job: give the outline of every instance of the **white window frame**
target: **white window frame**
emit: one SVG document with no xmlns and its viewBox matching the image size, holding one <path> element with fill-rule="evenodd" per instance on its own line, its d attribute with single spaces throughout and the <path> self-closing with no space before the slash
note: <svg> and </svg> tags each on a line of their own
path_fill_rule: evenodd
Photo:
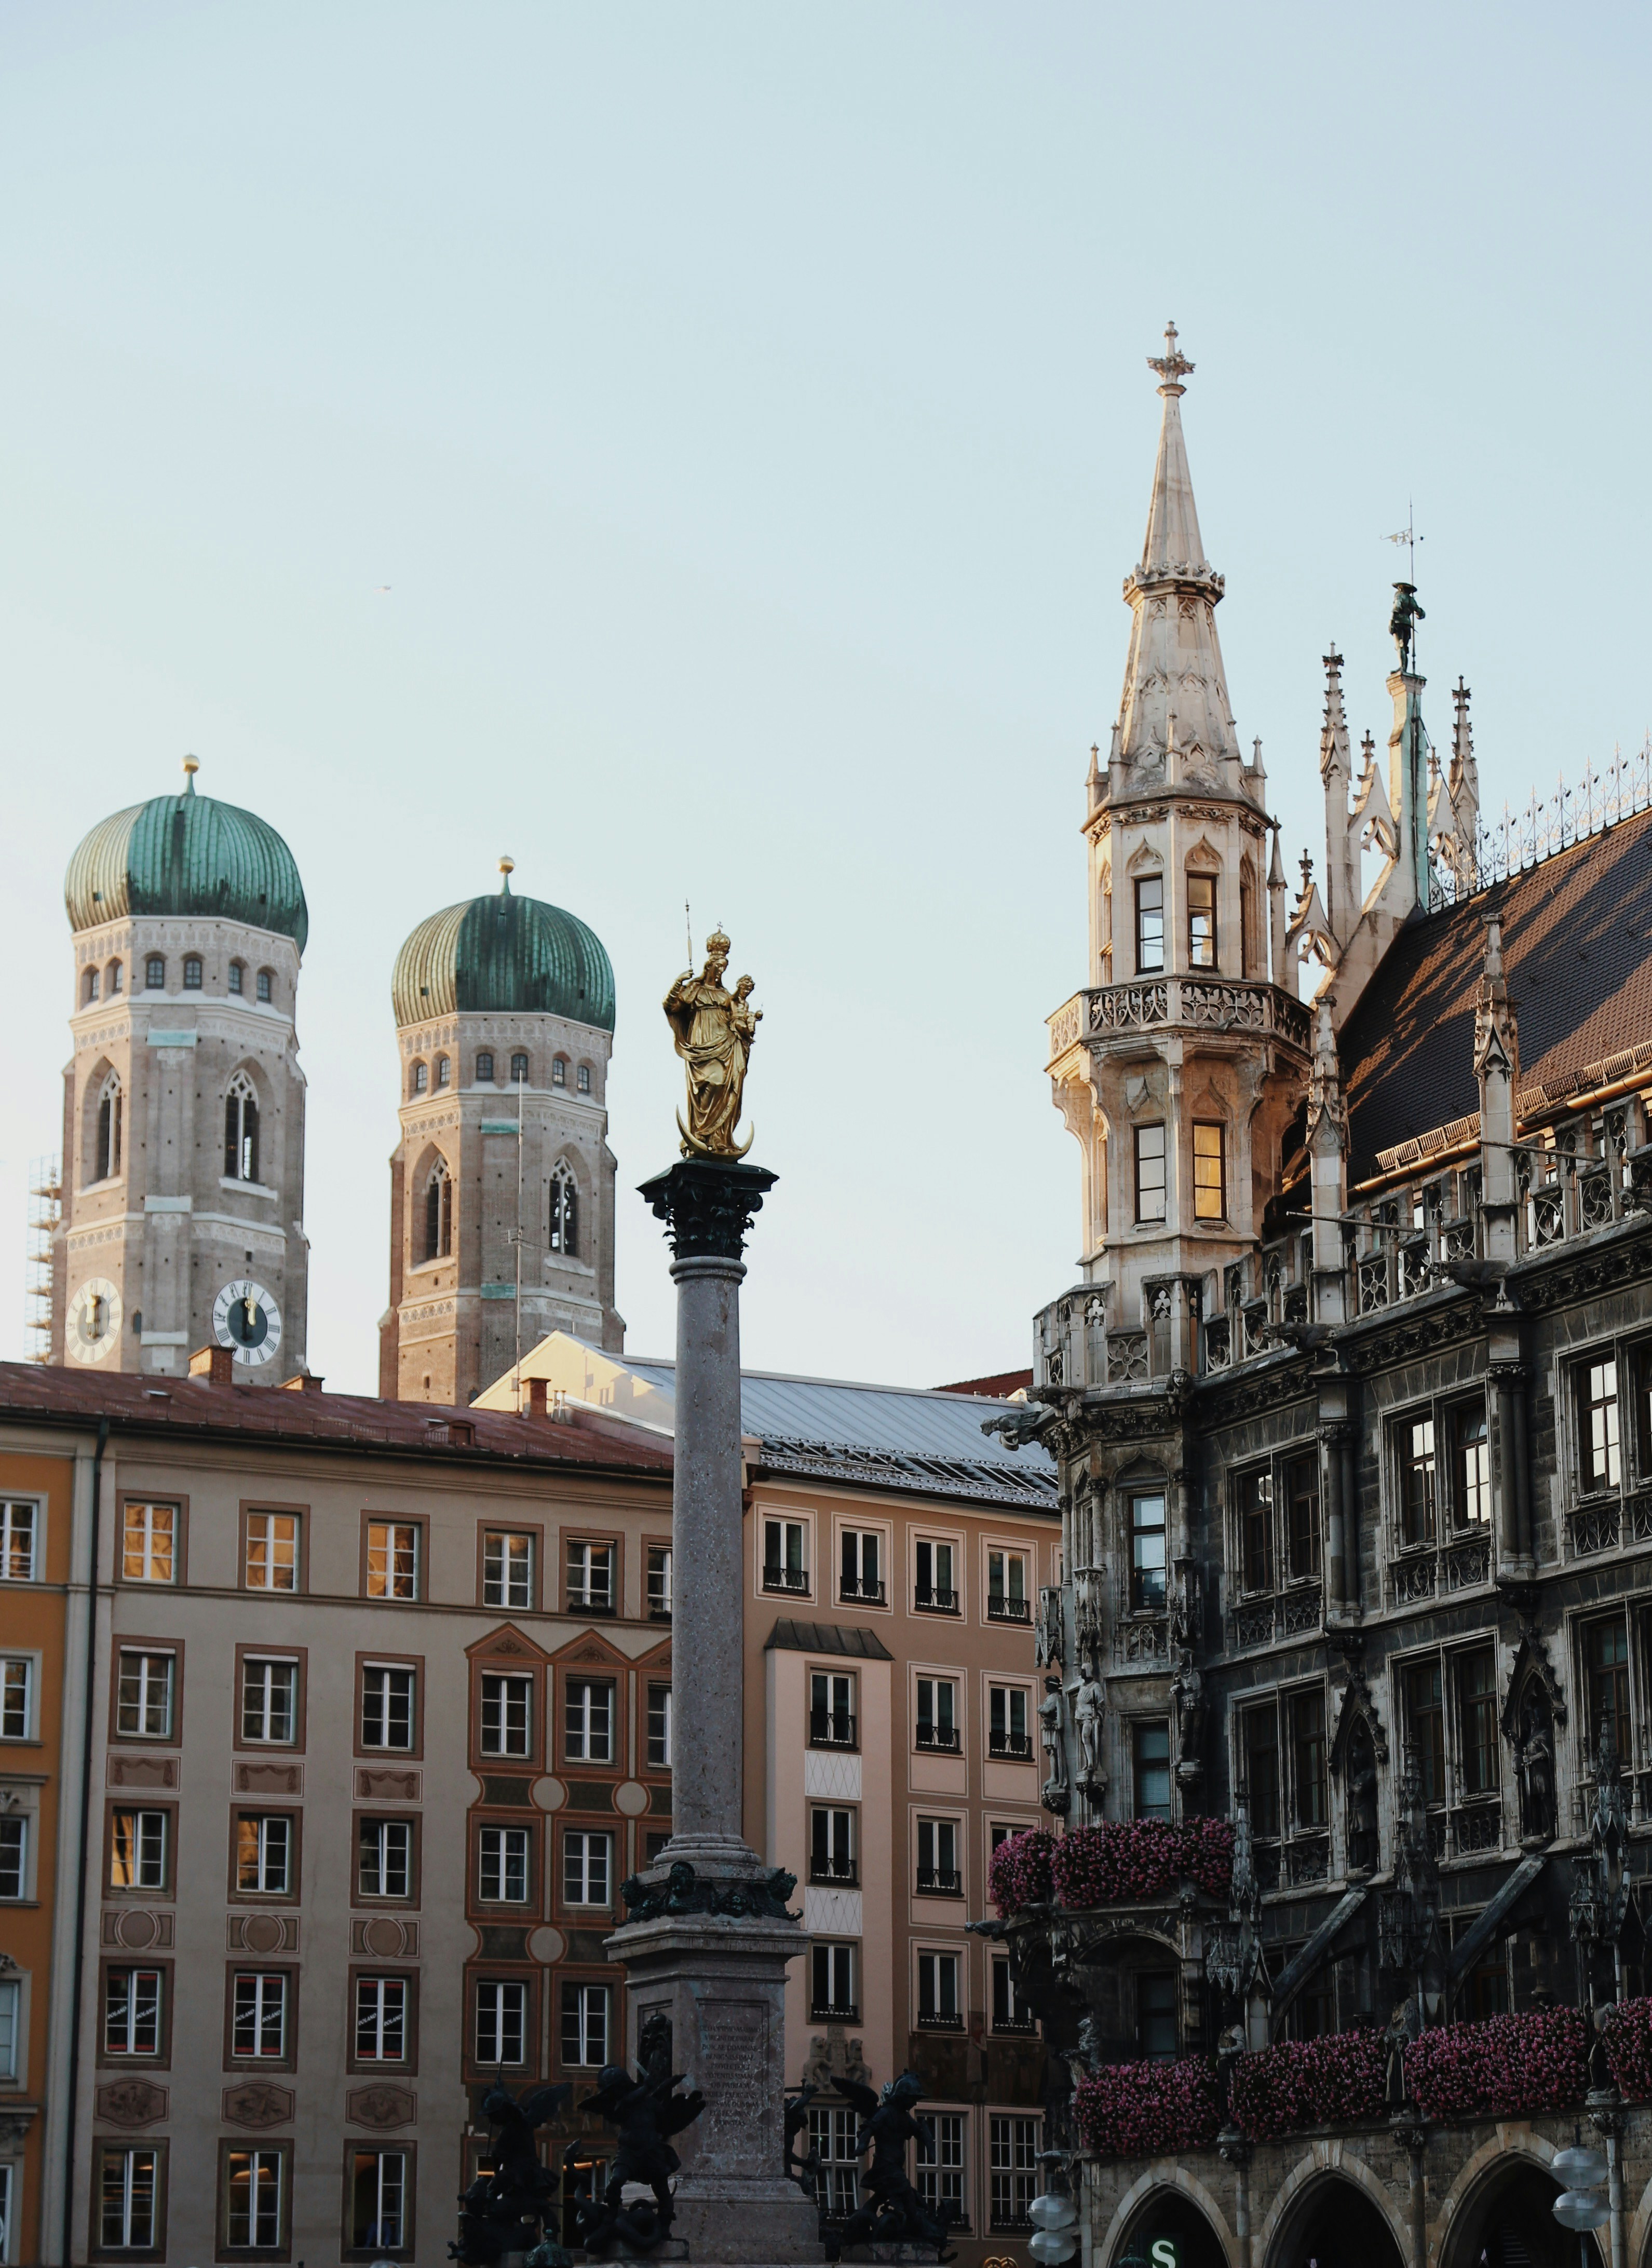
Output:
<svg viewBox="0 0 1652 2268">
<path fill-rule="evenodd" d="M 473 2037 L 476 2062 L 481 2066 L 519 2068 L 527 2063 L 528 2050 L 529 1988 L 525 1979 L 480 1979 L 476 1985 Z M 503 2051 L 513 2021 L 520 2052 L 508 2058 Z M 514 2010 L 513 2019 L 506 2013 Z"/>
<path fill-rule="evenodd" d="M 178 1501 L 161 1498 L 144 1500 L 129 1498 L 122 1505 L 119 1545 L 119 1579 L 123 1582 L 141 1582 L 176 1586 L 182 1524 L 181 1506 Z M 158 1546 L 161 1532 L 153 1516 L 163 1512 L 171 1516 L 165 1531 L 166 1573 L 154 1572 L 160 1555 Z M 137 1540 L 137 1569 L 131 1567 L 133 1537 Z M 134 1514 L 144 1516 L 134 1528 Z"/>
<path fill-rule="evenodd" d="M 408 1663 L 383 1663 L 369 1661 L 362 1664 L 362 1682 L 359 1705 L 362 1750 L 376 1754 L 412 1754 L 417 1743 L 417 1672 L 415 1666 Z M 396 1691 L 389 1681 L 398 1678 L 406 1678 L 406 1740 L 399 1742 L 372 1741 L 368 1738 L 370 1680 L 380 1680 L 377 1690 L 378 1709 L 381 1730 L 387 1734 L 391 1728 L 393 1712 L 390 1703 Z"/>
<path fill-rule="evenodd" d="M 615 1677 L 579 1676 L 564 1679 L 564 1753 L 569 1763 L 612 1764 L 615 1760 L 617 1685 Z M 599 1729 L 597 1711 L 592 1706 L 594 1696 L 600 1692 L 606 1697 Z M 593 1746 L 600 1733 L 601 1748 Z"/>
<path fill-rule="evenodd" d="M 415 1521 L 369 1520 L 367 1530 L 366 1597 L 397 1603 L 417 1602 L 421 1596 L 420 1523 Z M 374 1566 L 375 1550 L 382 1562 L 377 1570 Z M 375 1547 L 375 1533 L 385 1540 Z M 405 1582 L 407 1588 L 396 1587 Z"/>
<path fill-rule="evenodd" d="M 532 1756 L 535 1714 L 535 1679 L 532 1673 L 487 1671 L 481 1672 L 479 1682 L 478 1753 L 490 1758 L 527 1759 Z"/>
<path fill-rule="evenodd" d="M 276 1654 L 243 1654 L 240 1702 L 240 1741 L 270 1747 L 292 1747 L 297 1742 L 299 1693 L 299 1664 L 297 1658 Z M 287 1731 L 284 1736 L 268 1728 L 279 1719 L 272 1704 L 278 1684 L 270 1673 L 285 1670 L 291 1675 L 284 1682 L 288 1698 Z M 249 1697 L 257 1692 L 256 1710 L 249 1715 Z M 256 1669 L 265 1673 L 255 1688 L 252 1673 Z M 250 1729 L 254 1723 L 264 1727 L 261 1730 Z"/>
<path fill-rule="evenodd" d="M 597 1980 L 564 1978 L 559 2001 L 557 2044 L 560 2061 L 565 2069 L 597 2069 L 608 2062 L 613 2027 L 613 1986 Z M 601 2010 L 601 2046 L 597 2046 L 592 2013 Z M 573 2015 L 572 2035 L 578 2053 L 569 2055 L 570 2013 Z"/>
<path fill-rule="evenodd" d="M 300 1514 L 266 1508 L 251 1510 L 247 1513 L 245 1550 L 244 1586 L 249 1591 L 273 1594 L 294 1594 L 298 1591 L 301 1535 Z M 262 1548 L 262 1565 L 257 1579 L 254 1575 L 254 1543 Z M 284 1527 L 291 1532 L 284 1535 L 280 1531 Z"/>
<path fill-rule="evenodd" d="M 41 1545 L 45 1508 L 41 1498 L 11 1496 L 0 1501 L 0 1581 L 10 1583 L 30 1582 L 37 1580 L 41 1560 Z M 20 1527 L 27 1529 L 27 1565 L 24 1572 L 14 1572 L 11 1565 Z M 19 1521 L 19 1514 L 27 1514 L 26 1522 Z"/>
<path fill-rule="evenodd" d="M 531 1898 L 531 1845 L 528 1828 L 489 1822 L 479 1828 L 477 1849 L 477 1902 L 490 1904 L 526 1905 Z M 520 1861 L 520 1895 L 513 1896 L 505 1887 Z M 487 1886 L 490 1871 L 498 1886 L 490 1890 Z"/>
<path fill-rule="evenodd" d="M 370 1816 L 360 1819 L 357 1855 L 358 1895 L 365 1897 L 399 1901 L 411 1896 L 413 1881 L 413 1828 L 410 1820 Z M 389 1874 L 388 1857 L 390 1833 L 398 1829 L 403 1839 L 402 1868 L 405 1887 L 398 1892 L 382 1887 Z M 367 1889 L 362 1879 L 363 1858 L 361 1831 L 372 1833 L 374 1839 L 376 1876 L 381 1888 Z"/>
<path fill-rule="evenodd" d="M 564 1831 L 562 1900 L 565 1905 L 607 1909 L 612 1902 L 615 1837 L 608 1830 L 569 1830 Z"/>
<path fill-rule="evenodd" d="M 506 1611 L 533 1611 L 537 1539 L 532 1533 L 490 1528 L 483 1532 L 483 1605 Z"/>
<path fill-rule="evenodd" d="M 115 1714 L 117 1737 L 169 1742 L 174 1735 L 177 1677 L 177 1655 L 168 1648 L 122 1645 L 117 1649 Z M 136 1683 L 133 1722 L 127 1722 L 129 1662 L 136 1666 L 131 1675 Z M 154 1705 L 151 1686 L 158 1683 L 161 1685 L 164 1705 L 158 1725 L 151 1717 Z M 151 1667 L 164 1664 L 164 1677 L 151 1678 Z"/>
<path fill-rule="evenodd" d="M 352 2016 L 354 2060 L 378 2067 L 407 2064 L 409 2060 L 411 1996 L 410 1979 L 402 1974 L 357 1974 Z M 363 2048 L 364 2011 L 367 2014 L 372 2044 Z M 388 2051 L 385 2042 L 393 2036 L 398 2043 L 394 2053 Z"/>
</svg>

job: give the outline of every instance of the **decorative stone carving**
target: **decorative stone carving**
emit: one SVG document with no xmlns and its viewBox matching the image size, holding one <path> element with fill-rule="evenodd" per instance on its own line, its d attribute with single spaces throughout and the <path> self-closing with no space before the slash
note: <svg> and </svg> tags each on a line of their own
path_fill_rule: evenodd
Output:
<svg viewBox="0 0 1652 2268">
<path fill-rule="evenodd" d="M 272 1762 L 240 1759 L 235 1766 L 235 1786 L 238 1793 L 280 1795 L 295 1795 L 303 1793 L 304 1767 L 300 1762 Z"/>
<path fill-rule="evenodd" d="M 134 2128 L 157 2123 L 168 2116 L 169 2098 L 167 2088 L 134 2076 L 99 2087 L 96 2095 L 96 2110 L 99 2119 L 123 2127 Z"/>
<path fill-rule="evenodd" d="M 105 1909 L 101 1915 L 100 1940 L 105 1948 L 136 1953 L 171 1948 L 173 1943 L 174 1917 L 171 1911 L 151 1911 L 139 1907 Z"/>
<path fill-rule="evenodd" d="M 155 1788 L 175 1789 L 180 1786 L 180 1760 L 174 1756 L 150 1756 L 115 1751 L 108 1756 L 106 1774 L 107 1785 L 113 1788 Z"/>
<path fill-rule="evenodd" d="M 739 1261 L 755 1216 L 778 1177 L 767 1169 L 732 1161 L 713 1164 L 703 1159 L 685 1160 L 642 1185 L 639 1190 L 657 1217 L 666 1221 L 674 1255 L 678 1259 L 704 1256 Z"/>
<path fill-rule="evenodd" d="M 225 2123 L 252 2129 L 263 2129 L 291 2121 L 296 2100 L 292 2090 L 267 2080 L 247 2080 L 224 2089 L 221 2110 Z"/>
<path fill-rule="evenodd" d="M 346 2098 L 346 2116 L 350 2123 L 383 2130 L 415 2124 L 417 2114 L 417 2095 L 413 2090 L 384 2081 L 350 2091 Z"/>
<path fill-rule="evenodd" d="M 359 1767 L 355 1775 L 356 1793 L 359 1799 L 411 1802 L 419 1801 L 422 1793 L 422 1774 L 419 1770 Z"/>
<path fill-rule="evenodd" d="M 419 1950 L 420 1929 L 418 1921 L 385 1913 L 351 1917 L 351 1955 L 371 1959 L 396 1960 L 417 1958 Z"/>
<path fill-rule="evenodd" d="M 298 1915 L 281 1913 L 236 1913 L 228 1916 L 226 1930 L 228 1946 L 232 1951 L 247 1951 L 263 1957 L 298 1949 L 299 1925 Z"/>
</svg>

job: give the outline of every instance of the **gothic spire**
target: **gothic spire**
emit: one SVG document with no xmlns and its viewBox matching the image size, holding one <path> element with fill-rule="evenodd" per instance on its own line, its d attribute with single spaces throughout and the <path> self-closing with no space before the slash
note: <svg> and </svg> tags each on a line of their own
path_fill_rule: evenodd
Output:
<svg viewBox="0 0 1652 2268">
<path fill-rule="evenodd" d="M 1135 617 L 1121 703 L 1115 759 L 1124 769 L 1112 789 L 1169 784 L 1183 777 L 1240 789 L 1244 775 L 1213 614 L 1225 584 L 1204 554 L 1178 405 L 1194 365 L 1180 353 L 1175 324 L 1169 325 L 1164 356 L 1148 358 L 1164 408 L 1141 563 L 1124 584 L 1124 595 Z M 1170 744 L 1170 712 L 1176 715 L 1174 751 Z"/>
</svg>

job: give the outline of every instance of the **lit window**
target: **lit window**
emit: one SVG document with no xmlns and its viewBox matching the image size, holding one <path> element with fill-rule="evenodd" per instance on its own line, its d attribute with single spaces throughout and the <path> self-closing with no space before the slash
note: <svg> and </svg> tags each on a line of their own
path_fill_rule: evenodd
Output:
<svg viewBox="0 0 1652 2268">
<path fill-rule="evenodd" d="M 535 1540 L 533 1535 L 489 1531 L 483 1540 L 483 1604 L 496 1609 L 531 1610 L 534 1603 Z"/>
<path fill-rule="evenodd" d="M 26 1581 L 34 1578 L 38 1506 L 30 1500 L 0 1501 L 0 1581 Z"/>
<path fill-rule="evenodd" d="M 407 1898 L 411 1889 L 412 1826 L 409 1821 L 371 1818 L 360 1822 L 358 1848 L 358 1885 L 360 1896 L 374 1898 Z"/>
<path fill-rule="evenodd" d="M 244 1742 L 277 1745 L 291 1744 L 295 1737 L 298 1675 L 297 1660 L 249 1656 L 242 1658 L 241 1736 Z"/>
<path fill-rule="evenodd" d="M 613 1761 L 613 1706 L 614 1687 L 612 1681 L 571 1677 L 564 1683 L 564 1753 L 570 1762 L 608 1763 Z"/>
<path fill-rule="evenodd" d="M 526 1757 L 529 1753 L 534 1680 L 531 1675 L 484 1674 L 480 1680 L 480 1749 L 486 1756 Z"/>
<path fill-rule="evenodd" d="M 269 1004 L 272 998 L 272 976 L 269 970 L 262 969 L 258 972 L 256 982 L 256 997 L 259 1003 Z"/>
<path fill-rule="evenodd" d="M 166 979 L 166 965 L 164 957 L 160 955 L 149 955 L 146 960 L 145 969 L 145 979 L 146 990 L 164 990 Z"/>
<path fill-rule="evenodd" d="M 242 1815 L 236 1821 L 236 1876 L 238 1891 L 270 1896 L 286 1896 L 295 1886 L 292 1879 L 293 1822 L 290 1815 Z"/>
<path fill-rule="evenodd" d="M 475 2060 L 482 2066 L 520 2066 L 525 2058 L 527 1985 L 520 1981 L 483 1981 L 476 1985 L 475 2041 Z M 596 2060 L 606 2061 L 606 2041 L 603 2056 Z"/>
<path fill-rule="evenodd" d="M 1190 874 L 1186 879 L 1188 899 L 1188 958 L 1191 968 L 1213 969 L 1217 965 L 1217 925 L 1216 882 L 1214 877 Z"/>
<path fill-rule="evenodd" d="M 601 2068 L 608 2062 L 611 1989 L 606 1984 L 564 1981 L 561 1998 L 561 2060 L 564 2066 Z"/>
<path fill-rule="evenodd" d="M 1167 1219 L 1166 1130 L 1162 1123 L 1135 1126 L 1133 1130 L 1135 1175 L 1135 1217 L 1138 1223 L 1162 1223 Z"/>
<path fill-rule="evenodd" d="M 476 1055 L 475 1076 L 477 1084 L 492 1083 L 495 1078 L 494 1057 L 490 1051 L 482 1050 Z"/>
<path fill-rule="evenodd" d="M 437 1058 L 436 1068 L 436 1085 L 439 1089 L 446 1088 L 450 1083 L 451 1070 L 450 1060 L 445 1055 Z"/>
<path fill-rule="evenodd" d="M 1620 1476 L 1619 1421 L 1615 1360 L 1608 1360 L 1586 1366 L 1580 1373 L 1580 1425 L 1584 1488 L 1591 1491 L 1618 1487 Z"/>
<path fill-rule="evenodd" d="M 116 1730 L 122 1736 L 169 1741 L 173 1733 L 175 1657 L 171 1653 L 122 1649 L 119 1657 L 116 1698 Z"/>
<path fill-rule="evenodd" d="M 259 1182 L 259 1114 L 254 1090 L 245 1073 L 236 1073 L 226 1092 L 225 1125 L 225 1174 L 227 1179 L 251 1183 Z"/>
<path fill-rule="evenodd" d="M 409 1980 L 403 1977 L 373 1977 L 357 1979 L 355 2020 L 355 2055 L 360 2062 L 401 2063 L 406 2060 Z"/>
<path fill-rule="evenodd" d="M 106 2054 L 122 2056 L 153 2056 L 160 2053 L 161 2034 L 162 1973 L 157 1970 L 122 1966 L 111 1969 L 106 1973 L 103 2046 Z"/>
<path fill-rule="evenodd" d="M 161 1809 L 120 1809 L 112 1815 L 110 1887 L 115 1890 L 166 1890 L 168 1878 L 168 1814 Z"/>
<path fill-rule="evenodd" d="M 1136 1724 L 1132 1729 L 1132 1787 L 1134 1816 L 1139 1819 L 1169 1819 L 1171 1780 L 1168 1723 L 1162 1721 Z"/>
<path fill-rule="evenodd" d="M 551 1083 L 554 1087 L 559 1088 L 565 1087 L 566 1083 L 567 1064 L 565 1059 L 559 1056 L 553 1058 L 551 1068 Z"/>
<path fill-rule="evenodd" d="M 280 2058 L 285 2052 L 290 1977 L 284 1972 L 240 1972 L 234 1975 L 232 1987 L 232 2052 L 235 2057 L 262 2059 Z"/>
<path fill-rule="evenodd" d="M 563 1894 L 566 1904 L 606 1907 L 609 1901 L 612 1838 L 606 1831 L 570 1830 L 564 1833 Z"/>
<path fill-rule="evenodd" d="M 815 2201 L 818 2211 L 829 2222 L 847 2220 L 858 2208 L 860 2165 L 859 2116 L 852 2110 L 815 2107 L 808 2110 L 810 2156 L 815 2167 Z M 847 1961 L 849 1947 L 830 1948 L 817 1945 L 815 1948 L 817 1972 L 822 1955 L 841 1953 Z M 811 2013 L 821 2016 L 828 2005 L 816 1991 Z"/>
<path fill-rule="evenodd" d="M 1164 892 L 1162 877 L 1152 876 L 1137 880 L 1135 887 L 1136 936 L 1136 959 L 1138 974 L 1160 972 L 1164 967 Z"/>
<path fill-rule="evenodd" d="M 1198 1220 L 1221 1220 L 1226 1214 L 1224 1129 L 1221 1123 L 1194 1122 L 1192 1132 L 1194 1213 Z"/>
<path fill-rule="evenodd" d="M 244 990 L 244 966 L 238 961 L 232 961 L 229 964 L 227 975 L 227 988 L 230 995 L 241 996 Z"/>
<path fill-rule="evenodd" d="M 355 2149 L 351 2158 L 349 2244 L 357 2250 L 393 2253 L 404 2246 L 408 2157 L 403 2150 Z"/>
<path fill-rule="evenodd" d="M 413 1747 L 414 1703 L 414 1673 L 411 1668 L 369 1664 L 363 1671 L 361 1744 L 364 1749 L 408 1751 Z"/>
<path fill-rule="evenodd" d="M 367 1597 L 412 1601 L 417 1594 L 417 1528 L 414 1523 L 369 1521 L 367 1535 Z"/>
<path fill-rule="evenodd" d="M 1435 1533 L 1436 1468 L 1434 1424 L 1431 1418 L 1410 1421 L 1401 1427 L 1401 1504 L 1404 1543 L 1408 1546 L 1431 1543 Z"/>
<path fill-rule="evenodd" d="M 526 1904 L 529 1895 L 529 1831 L 524 1828 L 483 1826 L 480 1830 L 478 1841 L 478 1898 L 484 1903 Z"/>
<path fill-rule="evenodd" d="M 577 1220 L 578 1210 L 577 1190 L 572 1176 L 565 1167 L 559 1165 L 550 1181 L 549 1246 L 550 1250 L 572 1257 L 578 1254 Z"/>
<path fill-rule="evenodd" d="M 429 1071 L 427 1064 L 420 1060 L 413 1065 L 411 1075 L 411 1093 L 416 1095 L 423 1094 L 428 1091 Z"/>
<path fill-rule="evenodd" d="M 183 986 L 185 990 L 200 990 L 203 986 L 203 962 L 199 956 L 186 955 L 183 967 Z"/>
<path fill-rule="evenodd" d="M 299 1518 L 296 1514 L 254 1511 L 247 1515 L 246 1585 L 250 1589 L 291 1592 L 297 1588 L 299 1546 Z"/>
<path fill-rule="evenodd" d="M 1131 1500 L 1131 1602 L 1133 1609 L 1156 1611 L 1164 1609 L 1166 1592 L 1166 1563 L 1165 1497 L 1157 1492 L 1135 1495 Z"/>
</svg>

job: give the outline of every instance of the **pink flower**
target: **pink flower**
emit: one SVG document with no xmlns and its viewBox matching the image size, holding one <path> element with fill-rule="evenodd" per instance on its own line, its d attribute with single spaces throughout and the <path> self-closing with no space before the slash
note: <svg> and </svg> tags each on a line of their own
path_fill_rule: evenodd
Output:
<svg viewBox="0 0 1652 2268">
<path fill-rule="evenodd" d="M 1287 2042 L 1241 2058 L 1233 2067 L 1232 2114 L 1235 2122 L 1252 2139 L 1272 2139 L 1302 2129 L 1374 2118 L 1383 2113 L 1385 2043 L 1383 2033 L 1365 2029 L 1302 2042 Z"/>
<path fill-rule="evenodd" d="M 1523 2114 L 1563 2108 L 1580 2102 L 1587 2089 L 1585 2019 L 1575 2007 L 1499 2016 L 1479 2023 L 1464 2023 L 1426 2030 L 1405 2051 L 1405 2072 L 1410 2090 L 1426 2116 L 1445 2117 Z"/>
<path fill-rule="evenodd" d="M 1145 2062 L 1106 2066 L 1095 2075 L 1078 2081 L 1073 2096 L 1074 2111 L 1084 2148 L 1099 2156 L 1151 2157 L 1209 2146 L 1221 2124 L 1220 2099 L 1214 2062 L 1203 2057 L 1169 2062 Z"/>
</svg>

